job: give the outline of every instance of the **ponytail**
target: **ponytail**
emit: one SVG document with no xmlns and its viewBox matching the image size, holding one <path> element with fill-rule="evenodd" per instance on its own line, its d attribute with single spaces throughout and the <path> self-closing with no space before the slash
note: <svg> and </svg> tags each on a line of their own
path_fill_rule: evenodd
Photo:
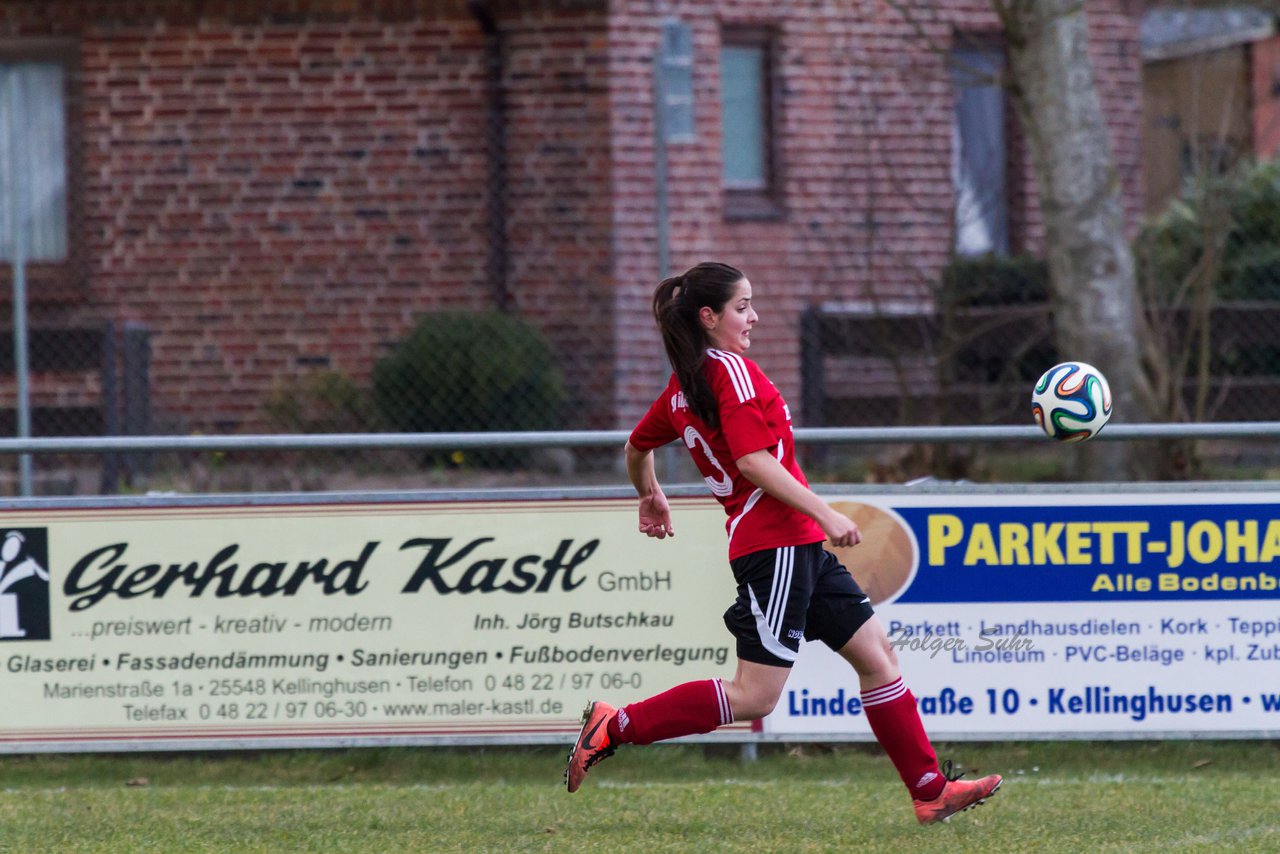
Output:
<svg viewBox="0 0 1280 854">
<path fill-rule="evenodd" d="M 736 268 L 716 262 L 703 262 L 680 275 L 664 279 L 654 292 L 653 313 L 662 335 L 664 348 L 690 411 L 709 426 L 718 429 L 720 422 L 717 401 L 704 373 L 706 354 L 710 340 L 698 317 L 701 307 L 710 307 L 718 315 L 732 297 L 736 286 L 745 276 Z"/>
</svg>

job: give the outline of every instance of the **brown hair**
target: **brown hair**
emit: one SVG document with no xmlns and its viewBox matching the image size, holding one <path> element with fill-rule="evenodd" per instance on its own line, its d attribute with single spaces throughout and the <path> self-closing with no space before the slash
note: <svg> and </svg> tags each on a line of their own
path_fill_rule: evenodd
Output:
<svg viewBox="0 0 1280 854">
<path fill-rule="evenodd" d="M 702 262 L 680 275 L 663 280 L 656 290 L 653 299 L 653 312 L 661 332 L 666 353 L 690 411 L 710 426 L 719 428 L 719 415 L 715 396 L 702 371 L 710 341 L 699 319 L 701 307 L 709 307 L 717 314 L 721 313 L 735 292 L 737 284 L 746 277 L 740 270 L 720 262 Z"/>
</svg>

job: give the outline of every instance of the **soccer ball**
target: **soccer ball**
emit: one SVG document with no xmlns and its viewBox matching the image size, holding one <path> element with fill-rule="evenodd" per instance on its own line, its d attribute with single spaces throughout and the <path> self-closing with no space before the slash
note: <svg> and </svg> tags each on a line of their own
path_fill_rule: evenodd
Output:
<svg viewBox="0 0 1280 854">
<path fill-rule="evenodd" d="M 1112 413 L 1112 398 L 1108 383 L 1103 374 L 1091 365 L 1081 362 L 1065 362 L 1053 366 L 1040 377 L 1034 388 L 1031 401 L 1033 414 L 1036 422 L 1050 438 L 1065 442 L 1079 442 L 1096 435 L 1107 423 Z"/>
</svg>

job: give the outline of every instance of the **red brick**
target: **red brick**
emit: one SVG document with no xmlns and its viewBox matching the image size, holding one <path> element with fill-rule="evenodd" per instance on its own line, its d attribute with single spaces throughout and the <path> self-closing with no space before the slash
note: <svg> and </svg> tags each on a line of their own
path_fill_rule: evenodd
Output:
<svg viewBox="0 0 1280 854">
<path fill-rule="evenodd" d="M 299 371 L 296 356 L 330 356 L 332 367 L 365 379 L 376 359 L 425 311 L 486 306 L 486 63 L 483 34 L 462 0 L 209 0 L 2 1 L 6 36 L 55 35 L 78 39 L 82 59 L 79 126 L 87 295 L 80 316 L 140 321 L 153 329 L 153 404 L 159 421 L 192 430 L 261 427 L 260 401 Z M 943 47 L 954 32 L 996 29 L 987 0 L 785 4 L 770 0 L 685 0 L 677 8 L 695 34 L 695 141 L 669 146 L 671 257 L 676 269 L 715 256 L 744 268 L 757 286 L 762 315 L 756 357 L 800 412 L 798 314 L 811 302 L 867 296 L 921 298 L 949 255 L 952 199 L 949 185 L 951 94 L 945 61 L 902 16 L 904 8 Z M 574 428 L 626 426 L 657 389 L 666 370 L 647 304 L 656 281 L 651 61 L 666 8 L 638 0 L 497 0 L 491 3 L 507 45 L 507 180 L 510 286 L 517 308 L 543 328 L 567 374 Z M 785 216 L 774 222 L 726 222 L 720 185 L 718 45 L 720 21 L 773 25 L 781 33 L 779 76 L 788 93 L 781 116 Z M 1090 0 L 1088 7 L 1097 71 L 1130 213 L 1140 211 L 1138 5 L 1124 0 Z M 1010 172 L 1014 234 L 1032 250 L 1044 239 L 1031 166 L 1019 146 Z"/>
</svg>

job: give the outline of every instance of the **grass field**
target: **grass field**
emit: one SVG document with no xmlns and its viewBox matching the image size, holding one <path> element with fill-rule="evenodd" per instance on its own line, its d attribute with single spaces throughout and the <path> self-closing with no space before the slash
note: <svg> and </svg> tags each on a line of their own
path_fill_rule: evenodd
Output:
<svg viewBox="0 0 1280 854">
<path fill-rule="evenodd" d="M 943 744 L 939 752 L 976 773 L 1001 772 L 1007 784 L 989 803 L 932 828 L 915 825 L 908 798 L 889 765 L 874 746 L 765 746 L 755 762 L 741 762 L 734 750 L 679 746 L 632 747 L 593 771 L 580 792 L 570 797 L 561 787 L 562 749 L 384 749 L 227 754 L 0 757 L 0 852 L 321 852 L 625 851 L 878 852 L 1280 852 L 1280 747 L 1270 742 Z"/>
</svg>

